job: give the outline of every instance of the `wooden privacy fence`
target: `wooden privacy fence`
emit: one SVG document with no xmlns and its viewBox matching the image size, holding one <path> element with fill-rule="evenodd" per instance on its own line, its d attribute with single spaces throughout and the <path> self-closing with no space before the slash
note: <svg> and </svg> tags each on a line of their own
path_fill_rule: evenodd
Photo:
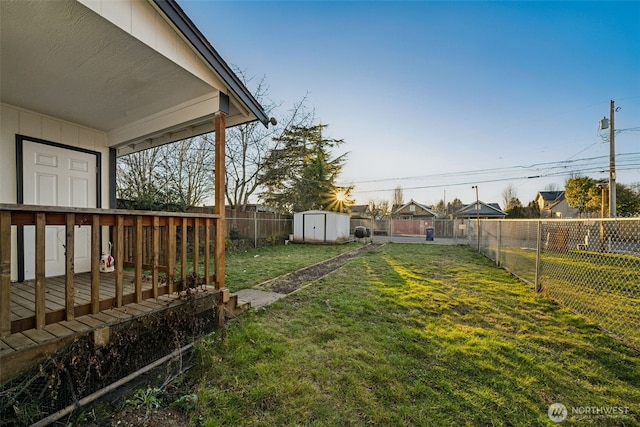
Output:
<svg viewBox="0 0 640 427">
<path fill-rule="evenodd" d="M 144 299 L 174 293 L 180 285 L 185 286 L 190 263 L 191 271 L 199 274 L 201 264 L 204 274 L 203 285 L 215 283 L 217 289 L 223 286 L 211 271 L 211 261 L 218 259 L 223 248 L 217 247 L 211 237 L 216 225 L 223 221 L 219 215 L 202 213 L 179 213 L 93 209 L 0 204 L 0 337 L 31 328 L 42 329 L 46 324 L 73 319 L 77 316 L 91 314 L 132 302 L 138 303 Z M 64 227 L 64 310 L 46 311 L 47 278 L 45 274 L 46 246 L 55 242 L 46 242 L 46 228 L 50 226 Z M 33 317 L 12 320 L 11 283 L 12 250 L 20 256 L 31 257 L 35 260 L 35 300 L 32 307 Z M 77 227 L 88 227 L 90 231 L 90 304 L 76 305 L 75 292 L 75 238 Z M 101 282 L 99 264 L 102 250 L 106 245 L 106 235 L 113 243 L 115 290 L 114 297 L 105 300 L 100 298 Z M 24 227 L 35 227 L 35 253 L 26 253 L 12 236 L 12 227 L 17 229 L 17 236 Z M 133 268 L 133 293 L 125 295 L 123 286 L 126 266 Z M 150 275 L 151 287 L 143 293 L 143 274 L 146 270 Z M 159 271 L 165 273 L 164 281 L 160 283 Z M 216 260 L 214 269 L 224 270 Z"/>
</svg>

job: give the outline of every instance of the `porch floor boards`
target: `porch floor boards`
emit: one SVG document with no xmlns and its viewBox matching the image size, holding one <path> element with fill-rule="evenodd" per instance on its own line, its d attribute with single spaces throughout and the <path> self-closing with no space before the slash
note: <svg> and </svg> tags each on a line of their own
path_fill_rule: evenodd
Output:
<svg viewBox="0 0 640 427">
<path fill-rule="evenodd" d="M 11 284 L 11 321 L 35 316 L 35 280 L 24 281 Z M 65 310 L 65 276 L 58 276 L 46 278 L 45 290 L 46 296 L 46 312 Z M 79 273 L 74 276 L 74 305 L 79 306 L 91 303 L 91 273 Z M 100 300 L 115 298 L 115 273 L 100 273 Z M 130 272 L 123 272 L 123 294 L 126 295 L 135 293 L 134 280 L 134 274 Z M 142 291 L 150 290 L 152 286 L 151 279 L 143 275 Z"/>
<path fill-rule="evenodd" d="M 155 312 L 202 299 L 210 299 L 216 290 L 214 286 L 204 286 L 196 288 L 187 298 L 185 292 L 160 295 L 157 299 L 152 297 L 139 302 L 126 304 L 120 307 L 103 310 L 96 314 L 89 314 L 76 317 L 72 320 L 65 320 L 48 324 L 41 329 L 30 329 L 15 333 L 0 339 L 0 383 L 10 378 L 14 373 L 33 365 L 38 360 L 69 344 L 78 337 L 108 327 L 114 327 L 119 324 L 149 315 Z M 61 283 L 64 287 L 64 278 L 57 281 L 47 277 L 47 291 L 55 289 L 54 284 Z M 104 292 L 108 299 L 113 297 L 113 290 Z M 108 272 L 107 279 L 103 280 L 101 275 L 101 287 L 108 283 Z M 151 285 L 149 280 L 144 286 L 149 289 Z M 58 308 L 57 303 L 51 303 L 54 309 Z M 33 312 L 22 307 L 23 312 Z M 50 291 L 46 293 L 48 303 Z M 131 285 L 128 290 L 133 291 Z M 76 296 L 76 305 L 78 300 Z"/>
</svg>

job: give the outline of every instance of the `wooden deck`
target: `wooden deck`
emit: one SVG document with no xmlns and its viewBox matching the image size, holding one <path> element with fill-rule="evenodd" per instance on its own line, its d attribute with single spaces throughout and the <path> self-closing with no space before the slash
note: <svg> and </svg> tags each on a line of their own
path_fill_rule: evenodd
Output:
<svg viewBox="0 0 640 427">
<path fill-rule="evenodd" d="M 11 315 L 12 333 L 18 333 L 35 327 L 35 309 L 36 289 L 35 280 L 13 283 L 11 287 Z M 45 301 L 46 325 L 57 323 L 65 320 L 65 276 L 46 278 L 45 287 Z M 75 291 L 74 298 L 74 318 L 90 314 L 91 308 L 91 273 L 81 273 L 74 276 Z M 116 296 L 115 275 L 111 273 L 100 273 L 100 310 L 108 310 L 116 307 Z M 130 272 L 123 272 L 123 304 L 129 304 L 135 301 L 135 274 Z M 142 299 L 149 299 L 153 294 L 151 277 L 143 276 L 142 281 Z M 161 281 L 158 290 L 159 295 L 164 295 L 168 293 L 168 287 Z"/>
<path fill-rule="evenodd" d="M 141 317 L 151 313 L 182 304 L 194 298 L 184 298 L 184 293 L 167 294 L 167 286 L 159 286 L 159 298 L 153 298 L 151 278 L 143 277 L 143 300 L 138 303 L 133 302 L 135 294 L 133 273 L 126 273 L 124 300 L 125 304 L 119 308 L 115 307 L 115 282 L 113 273 L 100 273 L 100 289 L 101 311 L 94 314 L 89 314 L 91 279 L 90 273 L 82 273 L 75 276 L 75 305 L 76 317 L 72 320 L 58 320 L 49 322 L 65 312 L 64 277 L 46 278 L 46 302 L 47 324 L 41 329 L 32 328 L 19 330 L 0 340 L 0 365 L 20 367 L 28 365 L 27 360 L 33 360 L 51 353 L 73 341 L 78 336 Z M 11 310 L 12 326 L 34 322 L 35 281 L 12 284 L 11 301 Z M 203 286 L 197 288 L 193 294 L 197 298 L 209 297 L 217 292 L 213 286 Z M 0 382 L 6 380 L 12 373 L 0 368 Z"/>
</svg>

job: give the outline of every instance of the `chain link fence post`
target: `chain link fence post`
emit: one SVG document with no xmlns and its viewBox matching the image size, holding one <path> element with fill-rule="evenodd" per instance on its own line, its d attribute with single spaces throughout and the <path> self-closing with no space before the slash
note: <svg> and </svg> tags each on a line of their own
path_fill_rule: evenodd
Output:
<svg viewBox="0 0 640 427">
<path fill-rule="evenodd" d="M 537 223 L 537 228 L 536 251 L 535 274 L 535 288 L 536 292 L 541 293 L 542 289 L 540 281 L 541 261 L 542 239 L 542 221 L 538 220 Z"/>
</svg>

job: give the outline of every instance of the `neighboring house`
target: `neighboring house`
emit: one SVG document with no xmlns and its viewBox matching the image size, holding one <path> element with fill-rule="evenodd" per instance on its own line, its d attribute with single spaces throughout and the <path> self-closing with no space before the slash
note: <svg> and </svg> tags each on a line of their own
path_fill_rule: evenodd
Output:
<svg viewBox="0 0 640 427">
<path fill-rule="evenodd" d="M 565 191 L 542 191 L 537 194 L 535 201 L 539 208 L 541 218 L 575 218 L 578 214 L 578 209 L 575 209 L 569 206 L 565 196 Z"/>
<path fill-rule="evenodd" d="M 350 213 L 351 219 L 371 219 L 371 216 L 370 205 L 368 204 L 364 205 L 352 205 L 350 208 Z"/>
<path fill-rule="evenodd" d="M 478 203 L 474 202 L 464 206 L 454 214 L 454 217 L 460 219 L 473 219 L 477 218 L 486 219 L 504 219 L 507 215 L 507 213 L 501 210 L 500 206 L 496 203 L 486 203 L 479 201 Z M 480 208 L 478 209 L 478 204 Z"/>
<path fill-rule="evenodd" d="M 437 213 L 433 211 L 431 207 L 425 205 L 417 202 L 412 199 L 410 202 L 404 204 L 399 206 L 395 205 L 392 210 L 392 215 L 391 215 L 393 219 L 432 219 L 437 217 Z"/>
</svg>

